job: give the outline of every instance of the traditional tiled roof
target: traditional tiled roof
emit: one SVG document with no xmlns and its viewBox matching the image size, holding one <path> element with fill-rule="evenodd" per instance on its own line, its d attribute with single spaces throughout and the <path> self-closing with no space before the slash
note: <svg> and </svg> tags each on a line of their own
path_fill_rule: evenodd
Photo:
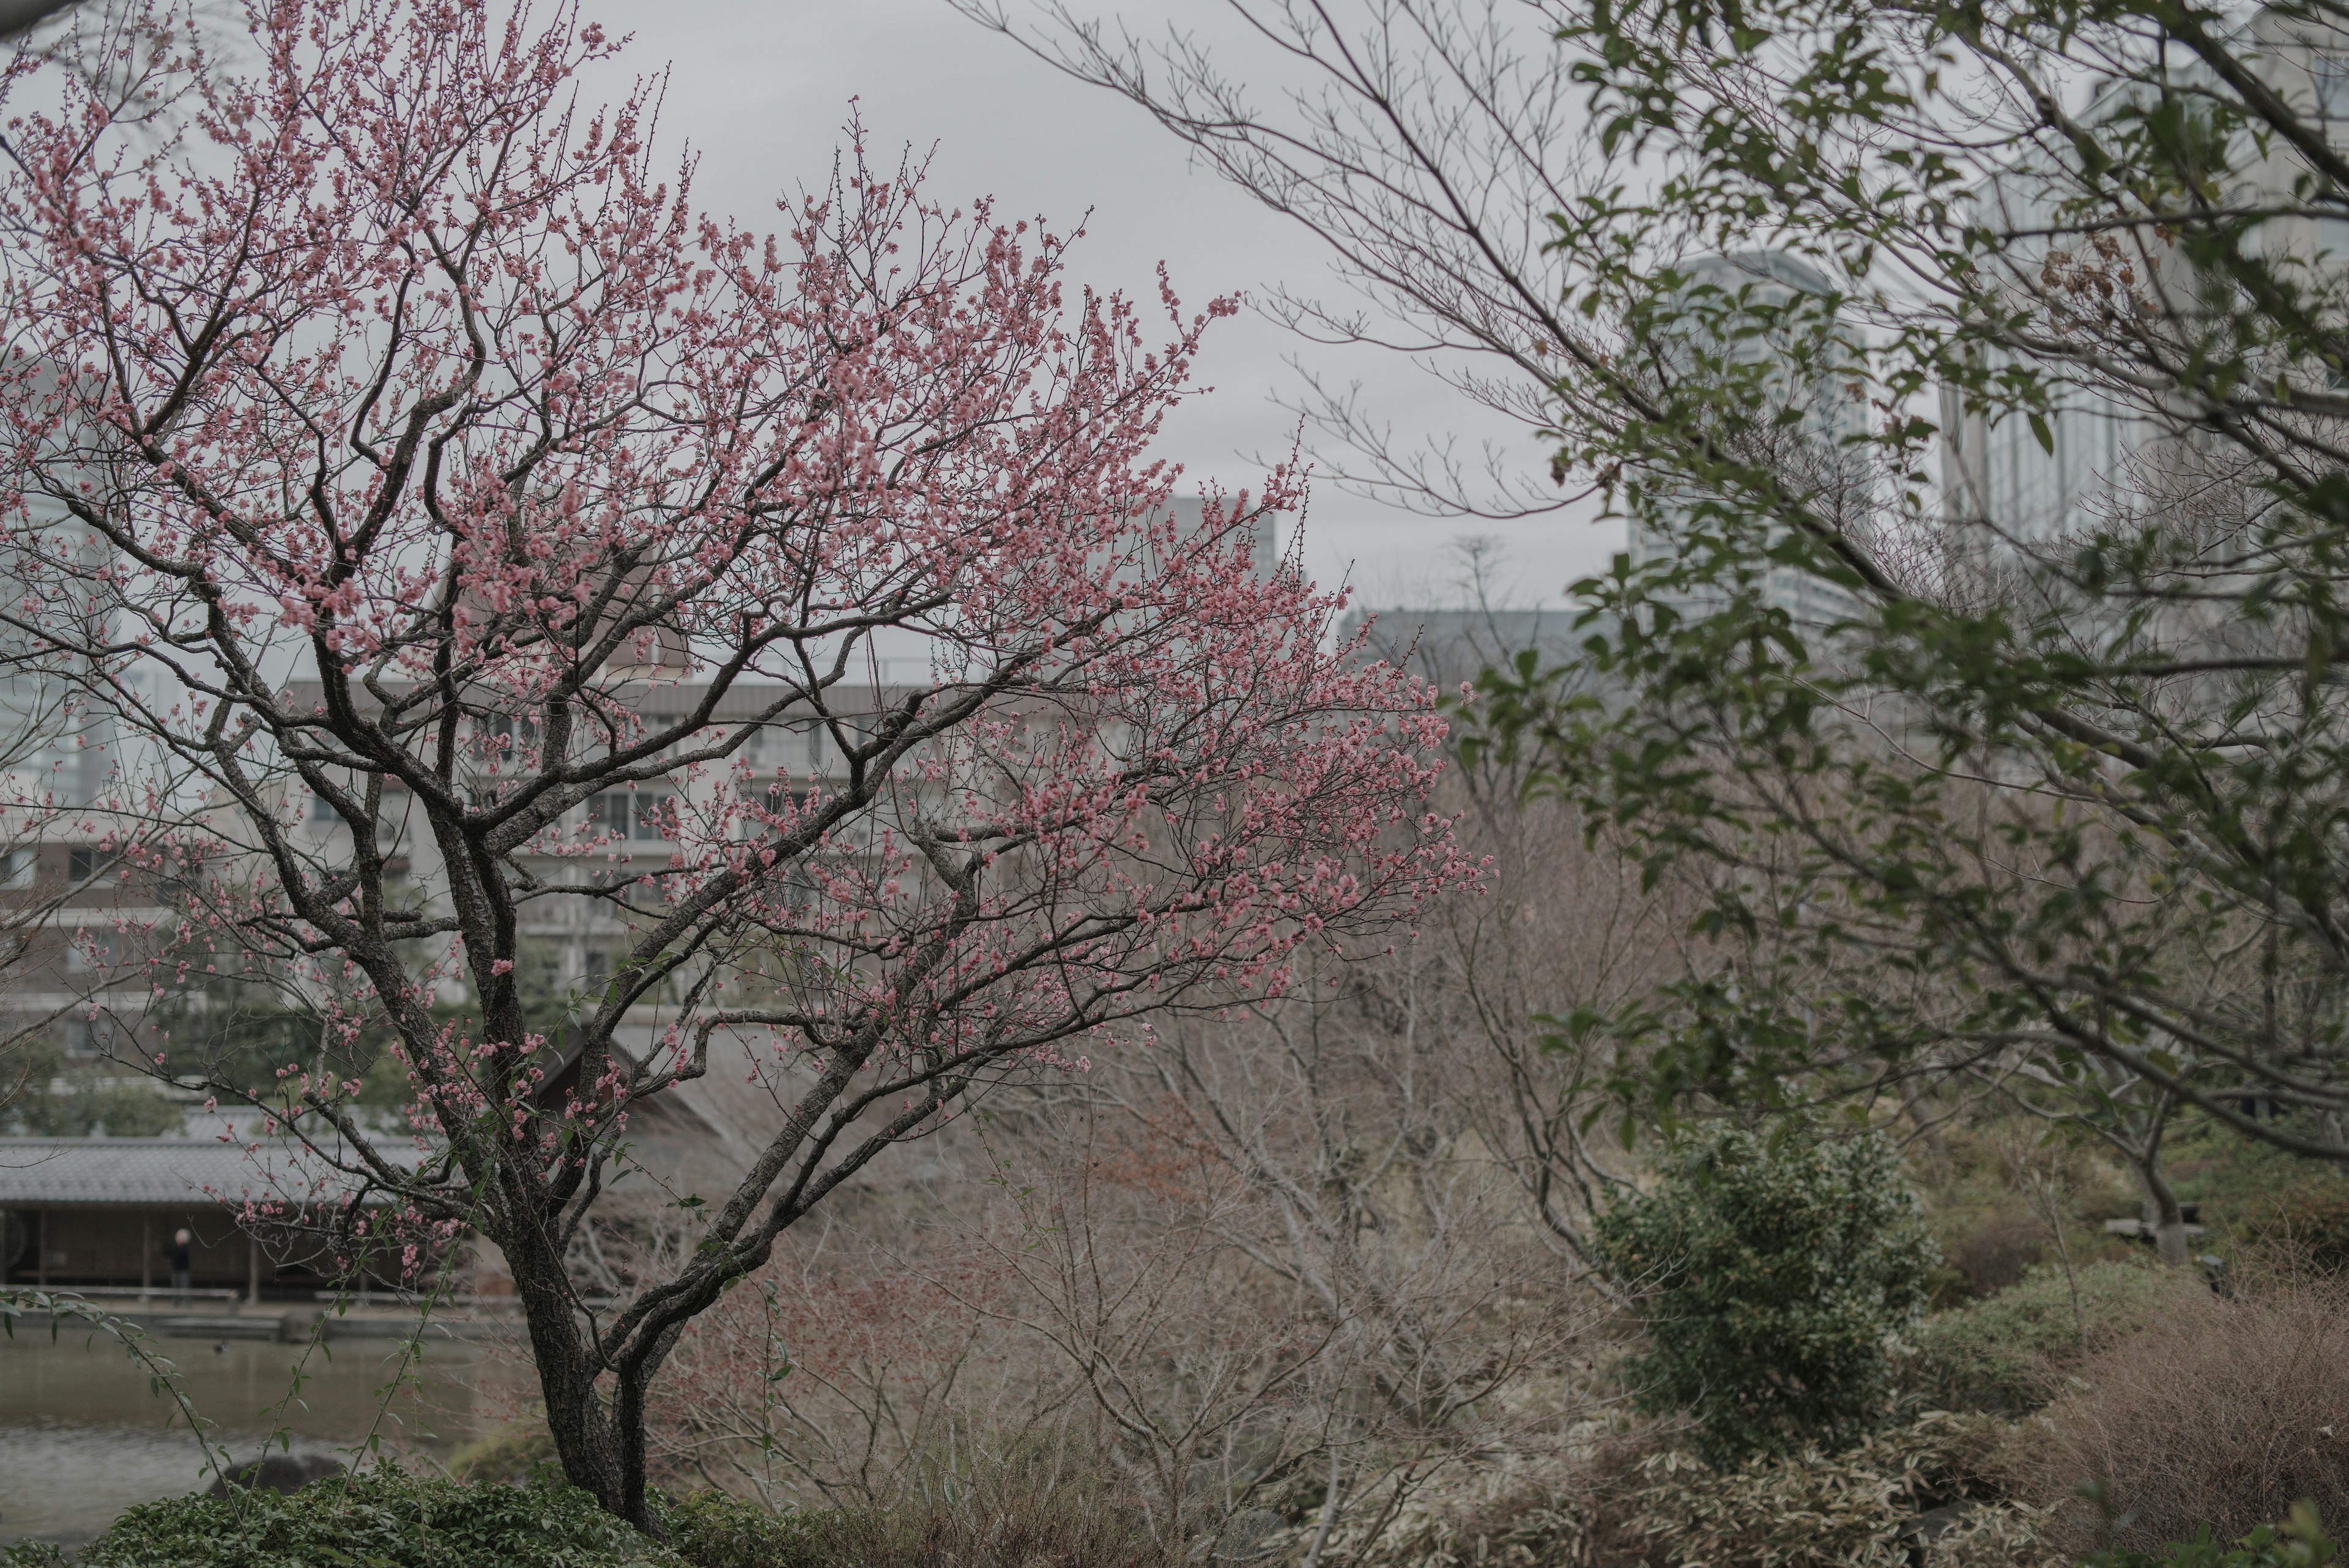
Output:
<svg viewBox="0 0 2349 1568">
<path fill-rule="evenodd" d="M 317 1156 L 274 1139 L 260 1146 L 192 1138 L 0 1137 L 0 1208 L 109 1206 L 165 1207 L 253 1201 L 336 1202 L 353 1189 L 354 1181 Z M 386 1152 L 404 1166 L 419 1162 L 413 1150 Z"/>
</svg>

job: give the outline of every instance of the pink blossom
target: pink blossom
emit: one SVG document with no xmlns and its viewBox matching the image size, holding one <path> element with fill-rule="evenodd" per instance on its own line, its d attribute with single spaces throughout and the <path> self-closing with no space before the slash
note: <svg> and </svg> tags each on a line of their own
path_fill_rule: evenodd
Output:
<svg viewBox="0 0 2349 1568">
<path fill-rule="evenodd" d="M 13 502 L 0 534 L 56 589 L 22 612 L 69 650 L 91 623 L 51 607 L 96 603 L 148 639 L 82 649 L 89 679 L 202 786 L 223 869 L 191 903 L 187 942 L 264 955 L 332 994 L 345 1039 L 381 1014 L 409 1076 L 421 1170 L 389 1161 L 344 1114 L 352 1085 L 332 1074 L 294 1073 L 289 1125 L 409 1214 L 359 1224 L 481 1229 L 526 1273 L 562 1278 L 559 1234 L 611 1174 L 631 1107 L 707 1071 L 712 1034 L 754 1033 L 771 1044 L 777 1110 L 762 1173 L 710 1207 L 703 1245 L 581 1340 L 570 1300 L 524 1293 L 542 1357 L 571 1343 L 594 1379 L 633 1366 L 845 1176 L 1014 1072 L 1082 1072 L 1100 1052 L 1144 1048 L 1151 1011 L 1282 994 L 1303 949 L 1378 950 L 1425 900 L 1475 879 L 1444 821 L 1425 810 L 1446 732 L 1430 688 L 1333 641 L 1345 597 L 1255 561 L 1257 520 L 1302 504 L 1295 471 L 1178 517 L 1183 476 L 1150 452 L 1226 299 L 1195 312 L 1065 287 L 1070 236 L 928 197 L 919 166 L 877 172 L 857 149 L 829 184 L 781 203 L 781 233 L 754 234 L 692 209 L 690 169 L 655 166 L 649 88 L 600 110 L 573 107 L 574 74 L 615 47 L 566 7 L 543 23 L 471 0 L 246 0 L 258 66 L 210 70 L 159 6 L 131 16 L 133 88 L 181 94 L 184 136 L 119 123 L 87 79 L 19 53 L 0 80 L 18 95 L 0 194 L 15 265 L 0 271 L 13 351 L 0 365 L 0 447 L 15 490 L 65 511 L 104 551 L 65 550 L 52 512 Z M 632 945 L 569 1026 L 567 1062 L 527 1029 L 514 979 L 520 909 L 562 898 L 624 916 Z M 376 829 L 392 798 L 446 867 L 427 904 L 397 898 Z M 841 763 L 818 783 L 747 763 L 752 735 L 818 732 Z M 872 641 L 884 629 L 927 649 L 928 677 L 876 691 Z M 160 712 L 107 685 L 138 659 L 195 694 Z M 632 1009 L 667 1025 L 642 1060 L 616 1047 Z M 353 832 L 305 838 L 286 819 L 314 799 Z"/>
</svg>

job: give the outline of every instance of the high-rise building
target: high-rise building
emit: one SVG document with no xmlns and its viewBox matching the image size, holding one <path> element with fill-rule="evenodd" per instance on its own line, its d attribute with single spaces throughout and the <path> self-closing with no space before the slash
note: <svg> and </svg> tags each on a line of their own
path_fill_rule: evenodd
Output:
<svg viewBox="0 0 2349 1568">
<path fill-rule="evenodd" d="M 1864 415 L 1857 379 L 1838 377 L 1833 370 L 1840 348 L 1840 323 L 1833 317 L 1792 325 L 1788 308 L 1801 295 L 1825 299 L 1835 292 L 1829 281 L 1812 265 L 1781 251 L 1750 251 L 1702 257 L 1682 264 L 1688 305 L 1681 330 L 1703 342 L 1709 358 L 1763 369 L 1753 384 L 1762 402 L 1733 439 L 1743 460 L 1774 465 L 1784 483 L 1806 496 L 1813 513 L 1855 536 L 1865 536 L 1872 523 L 1873 503 L 1865 463 L 1852 449 Z M 1785 610 L 1798 625 L 1821 628 L 1847 618 L 1859 607 L 1848 589 L 1790 564 L 1763 566 L 1761 591 L 1766 602 Z M 1634 567 L 1675 556 L 1684 546 L 1671 528 L 1634 519 L 1628 551 Z M 1689 373 L 1689 349 L 1666 344 L 1663 360 Z M 1688 595 L 1683 613 L 1703 613 L 1716 594 Z M 1797 332 L 1814 346 L 1798 356 L 1790 340 Z"/>
<path fill-rule="evenodd" d="M 148 998 L 141 967 L 146 937 L 164 916 L 153 898 L 160 878 L 122 856 L 122 847 L 143 826 L 128 815 L 117 727 L 80 655 L 60 644 L 95 645 L 104 627 L 74 622 L 103 613 L 101 607 L 69 602 L 60 580 L 85 580 L 102 545 L 51 499 L 29 495 L 25 502 L 39 529 L 0 553 L 0 595 L 6 595 L 6 613 L 0 617 L 0 1045 L 44 1036 L 70 1056 L 97 1055 L 129 1039 Z"/>
<path fill-rule="evenodd" d="M 2139 416 L 2087 389 L 2072 388 L 2041 421 L 2047 441 L 2025 417 L 2010 416 L 1993 423 L 1952 388 L 1941 392 L 1945 507 L 1951 522 L 1991 522 L 2013 543 L 2035 543 L 2083 533 L 2112 519 L 2129 505 L 2137 488 L 2136 462 L 2145 444 L 2148 426 Z"/>
<path fill-rule="evenodd" d="M 2170 418 L 2157 392 L 2136 390 L 2110 368 L 2128 358 L 2085 340 L 2032 358 L 2025 368 L 2049 398 L 2044 410 L 1984 405 L 1949 387 L 1940 393 L 1945 517 L 1972 529 L 1988 561 L 2159 514 L 2186 522 L 2259 483 L 2255 472 L 2218 471 L 2190 436 L 2198 415 L 2189 400 Z M 1975 188 L 1969 220 L 2005 235 L 1999 253 L 2018 306 L 2036 305 L 2059 337 L 2068 295 L 2151 330 L 2197 332 L 2197 311 L 2195 264 L 2155 224 L 2096 234 L 2067 208 L 2082 193 L 2076 171 L 2025 154 Z M 2306 291 L 2302 308 L 2337 310 L 2349 306 L 2349 216 L 2284 136 L 2258 144 L 2240 128 L 2228 204 L 2245 214 L 2268 209 L 2240 233 L 2240 253 L 2282 262 L 2281 274 Z M 2337 147 L 2349 138 L 2349 32 L 2325 16 L 2262 5 L 2231 14 L 2222 26 L 2264 88 L 2319 127 Z M 2097 125 L 2144 93 L 2143 84 L 2124 77 L 2078 111 L 2082 123 Z M 2185 93 L 2206 67 L 2183 60 L 2172 80 Z"/>
<path fill-rule="evenodd" d="M 1952 387 L 1940 391 L 1945 514 L 1951 524 L 1987 524 L 1996 542 L 1982 542 L 1990 555 L 2086 532 L 2127 509 L 2138 483 L 2135 471 L 2148 429 L 2138 414 L 2064 373 L 2059 362 L 2033 368 L 2051 394 L 2051 404 L 2035 422 L 2023 410 L 2007 410 L 1998 418 Z M 2054 258 L 2047 237 L 2060 223 L 2049 182 L 2029 167 L 2018 167 L 1985 182 L 1974 194 L 1985 220 L 2017 235 L 2004 252 L 2005 264 L 2019 275 L 2045 272 Z"/>
</svg>

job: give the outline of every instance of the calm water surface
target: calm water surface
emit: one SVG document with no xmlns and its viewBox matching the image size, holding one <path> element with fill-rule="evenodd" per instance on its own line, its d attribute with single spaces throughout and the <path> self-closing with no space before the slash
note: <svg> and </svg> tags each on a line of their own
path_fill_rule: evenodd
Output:
<svg viewBox="0 0 2349 1568">
<path fill-rule="evenodd" d="M 124 1507 L 209 1486 L 202 1451 L 168 1397 L 152 1392 L 148 1376 L 112 1338 L 61 1330 L 57 1338 L 21 1328 L 14 1341 L 0 1337 L 0 1542 L 27 1537 L 73 1542 L 98 1534 Z M 512 1412 L 519 1369 L 510 1354 L 457 1342 L 428 1344 L 409 1386 L 393 1386 L 400 1366 L 397 1343 L 389 1339 L 346 1340 L 313 1349 L 264 1342 L 157 1339 L 149 1345 L 179 1367 L 184 1388 L 218 1445 L 237 1460 L 256 1456 L 274 1429 L 288 1432 L 294 1451 L 341 1456 L 376 1432 L 387 1450 L 440 1455 L 497 1424 Z M 299 1361 L 302 1386 L 289 1400 Z"/>
</svg>

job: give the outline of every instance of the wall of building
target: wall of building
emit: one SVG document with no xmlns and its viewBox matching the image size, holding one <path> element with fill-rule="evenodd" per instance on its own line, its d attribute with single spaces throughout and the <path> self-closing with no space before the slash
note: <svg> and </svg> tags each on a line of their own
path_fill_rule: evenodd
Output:
<svg viewBox="0 0 2349 1568">
<path fill-rule="evenodd" d="M 220 1208 L 88 1207 L 9 1210 L 0 1232 L 0 1283 L 54 1287 L 168 1287 L 171 1269 L 162 1249 L 178 1229 L 191 1231 L 191 1282 L 195 1288 L 247 1290 L 254 1278 L 253 1240 Z M 258 1274 L 263 1294 L 306 1296 L 327 1282 L 320 1272 L 301 1261 L 316 1252 L 316 1243 L 298 1240 L 262 1244 Z"/>
</svg>

